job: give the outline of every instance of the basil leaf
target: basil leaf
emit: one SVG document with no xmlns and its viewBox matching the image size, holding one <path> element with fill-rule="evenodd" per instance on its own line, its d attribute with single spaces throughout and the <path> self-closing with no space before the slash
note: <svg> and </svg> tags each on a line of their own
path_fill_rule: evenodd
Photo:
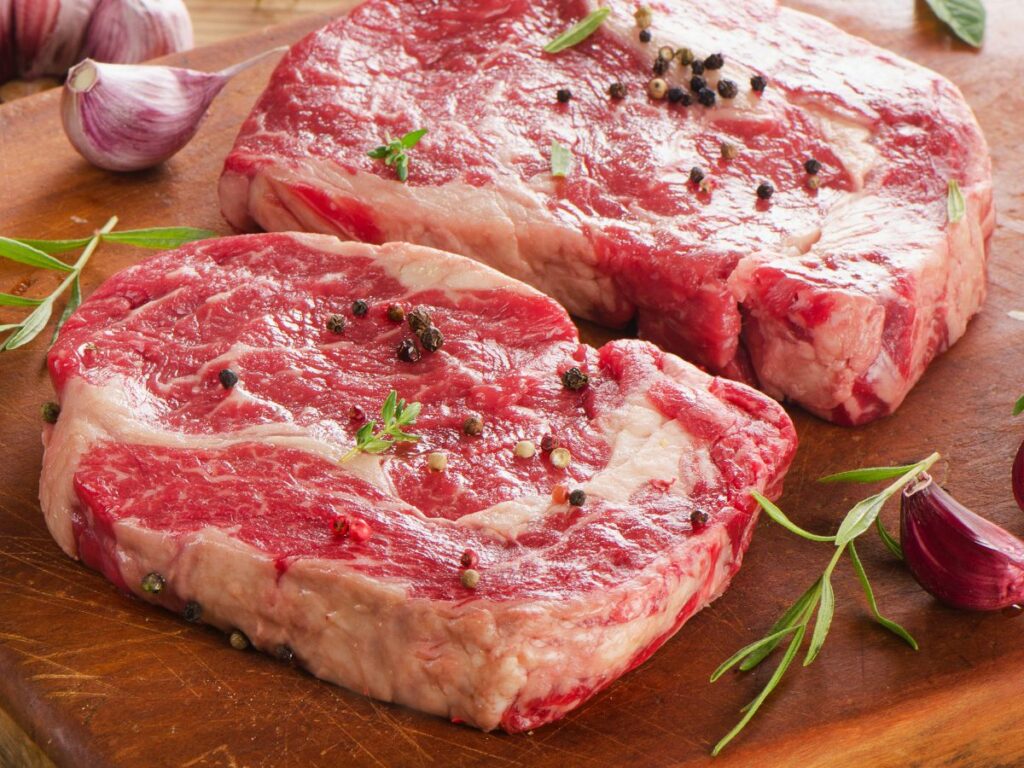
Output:
<svg viewBox="0 0 1024 768">
<path fill-rule="evenodd" d="M 854 546 L 852 541 L 848 547 L 848 551 L 869 605 L 874 616 L 875 621 L 902 639 L 914 650 L 919 650 L 919 645 L 910 633 L 899 624 L 882 616 L 879 612 L 874 594 L 865 571 Z"/>
<path fill-rule="evenodd" d="M 816 605 L 820 588 L 820 579 L 814 582 L 811 586 L 783 615 L 770 630 L 769 636 L 773 635 L 786 628 L 795 626 L 808 611 L 809 607 Z M 750 655 L 740 666 L 740 671 L 749 671 L 755 667 L 772 653 L 779 643 L 778 639 L 765 644 Z"/>
<path fill-rule="evenodd" d="M 1021 414 L 1024 410 L 1024 396 L 1021 396 L 1016 402 L 1013 409 L 1013 415 L 1016 416 Z"/>
<path fill-rule="evenodd" d="M 957 223 L 962 219 L 965 213 L 965 201 L 957 180 L 949 180 L 948 184 L 947 203 L 947 209 L 948 219 L 950 223 Z"/>
<path fill-rule="evenodd" d="M 906 466 L 877 467 L 858 469 L 832 474 L 819 478 L 818 482 L 825 483 L 872 483 L 901 476 L 917 465 L 904 465 Z"/>
<path fill-rule="evenodd" d="M 831 542 L 835 541 L 835 536 L 823 536 L 811 533 L 800 527 L 791 521 L 772 501 L 756 491 L 751 491 L 752 496 L 766 513 L 777 523 L 799 536 L 812 541 L 825 542 Z"/>
<path fill-rule="evenodd" d="M 555 38 L 543 48 L 544 52 L 554 54 L 576 45 L 588 38 L 598 29 L 610 13 L 610 8 L 602 7 L 593 11 L 577 23 Z"/>
<path fill-rule="evenodd" d="M 208 230 L 185 227 L 169 227 L 119 231 L 102 234 L 103 241 L 131 245 L 142 248 L 158 250 L 173 249 L 190 242 L 217 237 L 217 233 Z"/>
<path fill-rule="evenodd" d="M 938 18 L 950 27 L 957 37 L 976 48 L 981 46 L 985 30 L 986 12 L 981 0 L 925 0 Z"/>
<path fill-rule="evenodd" d="M 409 149 L 415 147 L 428 132 L 427 128 L 423 128 L 406 133 L 400 138 L 400 143 L 404 148 Z"/>
<path fill-rule="evenodd" d="M 904 556 L 900 543 L 893 537 L 889 533 L 884 524 L 880 516 L 876 518 L 876 526 L 879 536 L 885 545 L 898 559 L 903 560 Z"/>
<path fill-rule="evenodd" d="M 565 177 L 571 169 L 572 163 L 572 155 L 570 150 L 557 142 L 556 140 L 552 140 L 551 149 L 551 175 L 555 177 Z"/>
<path fill-rule="evenodd" d="M 0 237 L 0 256 L 9 260 L 39 268 L 50 269 L 65 272 L 70 272 L 74 269 L 67 264 L 30 245 L 5 237 Z"/>
<path fill-rule="evenodd" d="M 67 303 L 60 317 L 57 322 L 50 344 L 51 348 L 56 343 L 60 330 L 74 311 L 81 305 L 81 290 L 79 277 L 76 275 L 72 283 L 71 293 Z"/>
<path fill-rule="evenodd" d="M 0 293 L 0 306 L 17 306 L 22 307 L 33 306 L 37 306 L 43 302 L 43 299 L 36 299 L 4 293 Z"/>
<path fill-rule="evenodd" d="M 834 613 L 835 603 L 835 595 L 829 578 L 827 574 L 821 578 L 821 591 L 815 626 L 804 662 L 804 666 L 810 665 L 819 653 L 827 637 Z"/>
<path fill-rule="evenodd" d="M 45 328 L 52 314 L 53 306 L 52 301 L 48 300 L 38 306 L 20 325 L 19 329 L 6 339 L 0 350 L 12 350 L 20 347 L 30 342 Z"/>
</svg>

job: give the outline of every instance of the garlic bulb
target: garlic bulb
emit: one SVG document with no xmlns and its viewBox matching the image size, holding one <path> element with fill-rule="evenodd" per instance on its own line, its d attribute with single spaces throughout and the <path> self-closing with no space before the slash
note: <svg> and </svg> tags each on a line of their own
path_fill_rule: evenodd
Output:
<svg viewBox="0 0 1024 768">
<path fill-rule="evenodd" d="M 99 0 L 88 27 L 82 57 L 102 62 L 121 63 L 136 63 L 192 48 L 194 44 L 191 18 L 182 0 Z"/>
<path fill-rule="evenodd" d="M 13 0 L 13 17 L 15 52 L 18 71 L 22 78 L 31 79 L 42 76 L 62 76 L 72 64 L 79 60 L 82 45 L 90 17 L 99 0 Z"/>
<path fill-rule="evenodd" d="M 904 490 L 901 501 L 901 545 L 906 563 L 919 584 L 939 600 L 953 607 L 970 610 L 996 610 L 1024 602 L 1024 542 L 1002 528 L 970 511 L 941 488 L 925 473 L 919 480 Z"/>
<path fill-rule="evenodd" d="M 268 56 L 286 50 L 278 47 L 220 72 L 206 73 L 182 68 L 102 63 L 87 59 L 71 69 L 64 87 L 62 102 L 62 115 L 65 132 L 75 149 L 92 164 L 113 171 L 132 171 L 153 167 L 175 154 L 194 136 L 208 107 L 230 78 Z"/>
</svg>

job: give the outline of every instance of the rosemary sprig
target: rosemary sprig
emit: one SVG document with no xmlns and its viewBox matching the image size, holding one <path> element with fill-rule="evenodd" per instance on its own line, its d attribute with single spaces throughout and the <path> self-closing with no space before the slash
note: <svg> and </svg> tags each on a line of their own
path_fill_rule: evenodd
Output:
<svg viewBox="0 0 1024 768">
<path fill-rule="evenodd" d="M 396 390 L 391 390 L 381 407 L 381 419 L 382 425 L 379 430 L 375 421 L 366 422 L 356 433 L 356 444 L 341 458 L 341 463 L 347 462 L 359 453 L 379 454 L 388 450 L 397 442 L 418 442 L 422 436 L 405 432 L 402 428 L 413 425 L 421 410 L 420 402 L 406 403 L 405 399 L 399 400 Z"/>
<path fill-rule="evenodd" d="M 367 153 L 369 157 L 383 160 L 388 167 L 393 166 L 400 181 L 405 182 L 408 177 L 409 158 L 406 150 L 414 148 L 428 131 L 425 127 L 407 133 L 397 139 L 390 139 L 384 144 L 378 146 Z"/>
<path fill-rule="evenodd" d="M 581 20 L 548 43 L 543 49 L 545 53 L 554 54 L 576 45 L 588 38 L 600 27 L 610 13 L 610 8 L 602 7 L 593 11 Z"/>
<path fill-rule="evenodd" d="M 854 505 L 844 518 L 836 534 L 832 536 L 814 534 L 793 523 L 774 503 L 755 491 L 751 494 L 768 516 L 788 530 L 810 541 L 831 543 L 835 549 L 823 573 L 784 613 L 764 637 L 746 646 L 725 661 L 711 676 L 711 683 L 720 678 L 724 672 L 738 664 L 741 671 L 749 671 L 762 662 L 788 637 L 789 643 L 780 663 L 763 689 L 743 710 L 743 718 L 713 747 L 712 754 L 717 755 L 751 720 L 770 693 L 775 689 L 801 648 L 813 618 L 814 624 L 803 665 L 810 665 L 820 652 L 828 635 L 835 609 L 835 597 L 831 578 L 844 553 L 848 554 L 861 585 L 875 621 L 917 650 L 919 645 L 906 629 L 880 613 L 867 575 L 855 549 L 854 541 L 876 524 L 887 546 L 898 549 L 898 545 L 877 521 L 880 510 L 888 500 L 938 460 L 940 454 L 934 453 L 916 464 L 896 467 L 878 467 L 844 472 L 822 478 L 822 482 L 844 482 L 867 483 L 896 478 L 889 486 Z"/>
<path fill-rule="evenodd" d="M 0 346 L 0 351 L 13 350 L 28 343 L 42 332 L 51 318 L 58 298 L 70 288 L 71 293 L 55 327 L 51 345 L 65 322 L 81 303 L 80 275 L 100 244 L 104 242 L 115 242 L 159 250 L 177 247 L 187 242 L 216 236 L 213 232 L 185 227 L 155 228 L 113 232 L 118 220 L 116 215 L 90 237 L 71 240 L 43 240 L 0 237 L 0 258 L 35 267 L 66 273 L 66 277 L 54 292 L 42 299 L 28 298 L 0 293 L 0 306 L 35 307 L 22 322 L 0 325 L 0 333 L 10 333 Z M 79 249 L 83 249 L 77 261 L 70 265 L 53 256 Z"/>
</svg>

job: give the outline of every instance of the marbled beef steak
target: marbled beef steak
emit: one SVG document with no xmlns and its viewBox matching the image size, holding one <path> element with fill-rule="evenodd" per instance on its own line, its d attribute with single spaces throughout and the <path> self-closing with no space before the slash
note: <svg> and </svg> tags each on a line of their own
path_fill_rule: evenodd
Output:
<svg viewBox="0 0 1024 768">
<path fill-rule="evenodd" d="M 413 245 L 345 243 L 327 236 L 273 234 L 210 240 L 150 259 L 109 279 L 68 321 L 48 359 L 63 411 L 47 435 L 40 495 L 48 526 L 61 547 L 133 594 L 226 630 L 240 629 L 261 649 L 294 658 L 314 674 L 360 692 L 490 729 L 524 730 L 558 718 L 649 656 L 688 618 L 720 594 L 738 568 L 756 518 L 751 489 L 776 496 L 796 446 L 794 429 L 778 403 L 744 385 L 711 376 L 642 340 L 614 341 L 597 350 L 581 343 L 564 309 L 532 288 L 469 259 Z M 423 408 L 412 429 L 423 440 L 342 462 L 366 416 L 374 416 L 391 389 Z M 444 342 L 432 353 L 387 309 L 424 307 Z M 559 469 L 541 445 L 547 433 L 571 453 L 571 464 Z M 586 387 L 567 389 L 561 375 L 575 366 L 590 377 Z M 473 551 L 480 583 L 464 586 L 462 557 Z M 395 350 L 407 340 L 421 359 L 400 360 Z M 527 439 L 537 445 L 535 456 L 516 455 L 515 445 Z M 444 471 L 427 466 L 432 451 L 447 456 Z M 564 490 L 586 492 L 580 506 L 567 503 Z M 480 434 L 465 434 L 469 416 L 483 420 Z"/>
<path fill-rule="evenodd" d="M 370 242 L 409 240 L 471 256 L 538 287 L 577 314 L 616 327 L 636 320 L 640 334 L 710 370 L 748 381 L 838 423 L 863 423 L 895 410 L 931 360 L 960 337 L 985 296 L 986 244 L 994 222 L 988 150 L 971 111 L 950 81 L 812 17 L 764 0 L 652 2 L 651 42 L 640 41 L 632 2 L 609 0 L 612 15 L 586 42 L 554 55 L 542 53 L 544 45 L 595 7 L 584 0 L 371 0 L 297 44 L 280 65 L 226 160 L 220 195 L 225 216 L 238 229 L 324 231 Z M 725 66 L 703 70 L 710 107 L 692 90 L 694 69 L 675 59 L 663 75 L 676 101 L 651 99 L 646 90 L 658 49 L 687 47 L 700 60 L 721 53 Z M 430 132 L 411 153 L 408 183 L 366 152 L 386 139 L 420 127 Z M 947 183 L 958 179 L 967 199 L 965 218 L 952 226 L 947 219 Z M 551 175 L 550 150 L 553 139 L 572 150 L 573 167 L 564 181 Z M 815 190 L 803 165 L 810 158 L 821 163 Z M 763 181 L 775 187 L 770 201 L 755 194 Z M 750 85 L 755 74 L 769 81 L 761 96 Z M 706 189 L 689 180 L 692 167 L 702 169 Z M 613 82 L 625 85 L 625 99 L 608 94 Z M 560 88 L 572 92 L 565 104 L 555 97 Z M 724 160 L 723 141 L 739 153 Z"/>
</svg>

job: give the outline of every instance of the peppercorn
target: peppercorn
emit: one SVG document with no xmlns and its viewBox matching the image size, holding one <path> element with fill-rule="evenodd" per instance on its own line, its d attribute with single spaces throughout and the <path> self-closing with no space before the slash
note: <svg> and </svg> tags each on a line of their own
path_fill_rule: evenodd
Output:
<svg viewBox="0 0 1024 768">
<path fill-rule="evenodd" d="M 233 649 L 241 651 L 246 650 L 250 646 L 250 642 L 247 636 L 239 630 L 233 630 L 229 636 L 229 643 Z"/>
<path fill-rule="evenodd" d="M 462 428 L 463 433 L 469 436 L 477 436 L 481 434 L 484 426 L 483 420 L 479 416 L 473 415 L 466 417 L 463 423 Z"/>
<path fill-rule="evenodd" d="M 694 75 L 690 81 L 690 87 L 692 91 L 697 92 L 707 87 L 706 79 L 699 75 Z"/>
<path fill-rule="evenodd" d="M 659 56 L 655 61 L 652 70 L 655 75 L 658 76 L 664 75 L 668 71 L 670 64 L 670 60 L 663 59 Z"/>
<path fill-rule="evenodd" d="M 698 186 L 698 189 L 701 194 L 709 194 L 713 188 L 714 184 L 712 179 L 708 178 L 704 178 Z"/>
<path fill-rule="evenodd" d="M 708 521 L 709 517 L 707 512 L 698 509 L 693 511 L 690 517 L 691 527 L 695 529 L 703 527 Z"/>
<path fill-rule="evenodd" d="M 663 78 L 654 78 L 648 82 L 648 92 L 651 98 L 659 100 L 665 98 L 668 91 L 668 84 Z"/>
<path fill-rule="evenodd" d="M 353 302 L 351 309 L 354 316 L 358 317 L 362 317 L 366 315 L 368 311 L 368 303 L 364 300 L 360 299 Z"/>
<path fill-rule="evenodd" d="M 568 498 L 568 490 L 565 485 L 559 484 L 552 487 L 552 501 L 557 504 L 563 504 L 567 502 Z"/>
<path fill-rule="evenodd" d="M 366 415 L 364 409 L 358 405 L 351 405 L 348 411 L 348 416 L 349 420 L 362 423 L 366 422 Z"/>
<path fill-rule="evenodd" d="M 422 345 L 428 352 L 435 352 L 442 346 L 444 341 L 443 336 L 440 330 L 434 326 L 430 326 L 422 332 L 419 336 Z"/>
<path fill-rule="evenodd" d="M 694 184 L 698 184 L 704 179 L 705 173 L 699 166 L 695 166 L 690 169 L 689 177 L 689 181 Z"/>
<path fill-rule="evenodd" d="M 684 91 L 683 95 L 679 103 L 683 106 L 690 106 L 692 103 L 692 98 L 690 93 Z"/>
<path fill-rule="evenodd" d="M 725 79 L 720 79 L 717 85 L 717 91 L 722 98 L 729 99 L 735 98 L 738 94 L 738 86 L 733 80 Z"/>
<path fill-rule="evenodd" d="M 428 454 L 427 463 L 430 470 L 437 472 L 441 472 L 445 470 L 447 466 L 447 455 L 442 452 L 436 451 Z"/>
<path fill-rule="evenodd" d="M 400 304 L 392 304 L 387 307 L 386 313 L 389 320 L 397 323 L 402 321 L 405 317 L 405 310 Z"/>
<path fill-rule="evenodd" d="M 580 390 L 589 384 L 589 376 L 584 373 L 577 367 L 573 366 L 564 372 L 561 377 L 562 384 L 567 389 L 574 391 Z"/>
<path fill-rule="evenodd" d="M 623 83 L 616 81 L 609 86 L 608 91 L 609 95 L 612 99 L 619 100 L 625 98 L 627 91 L 626 87 Z"/>
<path fill-rule="evenodd" d="M 665 60 L 669 62 L 675 57 L 675 50 L 666 45 L 659 48 L 658 53 L 658 57 Z"/>
<path fill-rule="evenodd" d="M 579 507 L 583 506 L 586 500 L 586 493 L 581 489 L 573 489 L 568 496 L 568 501 L 571 506 Z"/>
<path fill-rule="evenodd" d="M 480 576 L 479 572 L 471 568 L 467 568 L 461 572 L 460 579 L 463 586 L 469 589 L 475 589 L 478 585 L 480 580 Z"/>
<path fill-rule="evenodd" d="M 751 77 L 750 84 L 753 91 L 760 93 L 764 91 L 767 85 L 767 79 L 761 75 L 755 75 Z"/>
<path fill-rule="evenodd" d="M 721 157 L 726 160 L 731 160 L 736 158 L 739 154 L 739 150 L 737 146 L 729 142 L 722 142 L 720 147 Z"/>
<path fill-rule="evenodd" d="M 200 604 L 194 600 L 186 601 L 183 612 L 183 616 L 186 621 L 190 623 L 195 623 L 199 622 L 202 616 L 202 608 Z"/>
<path fill-rule="evenodd" d="M 567 468 L 571 461 L 571 455 L 570 451 L 562 447 L 553 449 L 550 456 L 552 465 L 560 469 Z"/>
<path fill-rule="evenodd" d="M 771 198 L 774 192 L 774 187 L 769 181 L 765 181 L 758 185 L 756 192 L 757 197 L 763 200 L 767 200 Z"/>
<path fill-rule="evenodd" d="M 706 107 L 710 107 L 714 105 L 716 101 L 716 95 L 714 91 L 709 88 L 705 87 L 698 92 L 698 101 Z"/>
<path fill-rule="evenodd" d="M 363 542 L 369 539 L 372 533 L 369 524 L 364 520 L 356 518 L 350 521 L 349 526 L 349 538 L 358 543 Z"/>
<path fill-rule="evenodd" d="M 547 433 L 542 437 L 541 444 L 541 450 L 546 453 L 549 453 L 555 449 L 558 445 L 556 438 L 551 433 Z"/>
<path fill-rule="evenodd" d="M 279 645 L 274 652 L 274 656 L 280 661 L 287 663 L 291 663 L 294 659 L 294 652 L 288 645 Z"/>
<path fill-rule="evenodd" d="M 432 319 L 429 312 L 425 306 L 417 306 L 405 315 L 410 328 L 414 334 L 419 335 L 432 325 Z"/>
<path fill-rule="evenodd" d="M 141 587 L 143 591 L 152 594 L 158 594 L 164 589 L 165 583 L 165 579 L 157 572 L 150 572 L 141 580 Z"/>
<path fill-rule="evenodd" d="M 415 363 L 421 359 L 421 353 L 414 343 L 411 339 L 403 339 L 401 343 L 397 346 L 396 353 L 398 359 L 404 362 Z"/>
<path fill-rule="evenodd" d="M 818 174 L 822 167 L 821 163 L 815 159 L 811 158 L 804 163 L 804 168 L 809 175 L 814 175 Z"/>
<path fill-rule="evenodd" d="M 340 334 L 344 332 L 346 323 L 344 317 L 337 314 L 329 316 L 326 326 L 328 331 L 335 334 Z"/>
<path fill-rule="evenodd" d="M 638 27 L 642 29 L 646 29 L 651 26 L 653 19 L 653 14 L 651 8 L 647 6 L 639 6 L 634 14 L 634 18 Z"/>
<path fill-rule="evenodd" d="M 640 42 L 645 43 L 649 43 L 653 37 L 649 29 L 642 29 L 639 33 L 639 38 Z"/>
<path fill-rule="evenodd" d="M 691 49 L 684 47 L 676 50 L 676 55 L 680 62 L 684 66 L 688 66 L 692 64 L 695 58 Z"/>
<path fill-rule="evenodd" d="M 218 375 L 219 381 L 223 388 L 230 390 L 236 385 L 239 379 L 237 374 L 233 371 L 229 369 L 222 369 Z"/>
<path fill-rule="evenodd" d="M 677 86 L 672 86 L 667 92 L 667 98 L 670 103 L 677 103 L 681 102 L 686 94 L 684 90 Z"/>
<path fill-rule="evenodd" d="M 479 558 L 476 552 L 471 549 L 466 549 L 462 554 L 460 560 L 462 567 L 467 568 L 475 568 L 479 562 Z"/>
<path fill-rule="evenodd" d="M 350 532 L 350 522 L 348 518 L 344 516 L 335 516 L 330 523 L 330 530 L 335 537 L 342 538 L 347 537 Z"/>
<path fill-rule="evenodd" d="M 698 60 L 691 61 L 691 71 L 693 75 L 703 75 L 705 70 L 704 63 Z"/>
<path fill-rule="evenodd" d="M 527 459 L 531 458 L 535 455 L 536 449 L 535 445 L 532 441 L 526 440 L 519 440 L 514 447 L 514 453 L 517 457 Z"/>
<path fill-rule="evenodd" d="M 45 423 L 55 424 L 59 417 L 61 410 L 60 406 L 53 401 L 44 403 L 41 407 L 41 416 Z"/>
<path fill-rule="evenodd" d="M 807 180 L 807 184 L 808 188 L 812 190 L 816 190 L 820 187 L 821 181 L 819 176 L 816 175 L 812 176 L 808 176 Z"/>
<path fill-rule="evenodd" d="M 705 57 L 703 64 L 706 70 L 717 70 L 722 68 L 724 64 L 724 56 L 720 53 L 715 53 Z"/>
<path fill-rule="evenodd" d="M 567 103 L 571 100 L 572 96 L 571 90 L 567 88 L 563 88 L 557 90 L 556 97 L 558 102 L 563 103 Z"/>
</svg>

